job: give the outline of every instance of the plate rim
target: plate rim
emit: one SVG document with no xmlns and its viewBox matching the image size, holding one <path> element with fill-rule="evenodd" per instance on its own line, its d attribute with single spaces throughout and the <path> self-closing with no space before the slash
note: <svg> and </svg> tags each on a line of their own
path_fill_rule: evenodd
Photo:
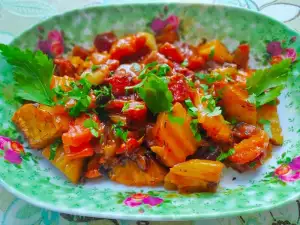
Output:
<svg viewBox="0 0 300 225">
<path fill-rule="evenodd" d="M 299 192 L 292 196 L 274 204 L 269 204 L 265 206 L 256 206 L 252 208 L 233 210 L 229 212 L 212 212 L 208 214 L 199 215 L 188 213 L 183 214 L 155 215 L 133 214 L 119 213 L 118 211 L 112 212 L 107 211 L 105 212 L 91 212 L 85 211 L 82 213 L 80 208 L 73 208 L 63 207 L 57 208 L 53 204 L 38 200 L 38 198 L 24 194 L 16 188 L 9 185 L 0 176 L 0 184 L 9 192 L 15 196 L 35 206 L 57 212 L 74 215 L 92 217 L 131 220 L 138 220 L 140 219 L 152 221 L 181 221 L 205 219 L 212 219 L 230 217 L 256 213 L 276 208 L 296 200 L 300 197 L 300 192 Z M 300 33 L 281 22 L 271 17 L 256 11 L 236 6 L 222 4 L 202 3 L 198 3 L 192 0 L 188 0 L 183 2 L 179 0 L 175 0 L 165 1 L 161 1 L 145 3 L 141 2 L 129 3 L 128 2 L 122 3 L 107 4 L 103 5 L 80 8 L 70 10 L 57 14 L 30 26 L 11 40 L 8 44 L 10 45 L 14 45 L 15 41 L 21 37 L 44 23 L 46 23 L 56 18 L 85 11 L 85 10 L 102 8 L 103 9 L 113 7 L 132 7 L 144 5 L 152 5 L 156 6 L 165 5 L 179 5 L 191 7 L 194 5 L 201 5 L 206 7 L 227 8 L 243 12 L 251 13 L 257 16 L 263 17 L 274 22 L 283 27 L 287 31 L 292 33 L 300 39 Z"/>
</svg>

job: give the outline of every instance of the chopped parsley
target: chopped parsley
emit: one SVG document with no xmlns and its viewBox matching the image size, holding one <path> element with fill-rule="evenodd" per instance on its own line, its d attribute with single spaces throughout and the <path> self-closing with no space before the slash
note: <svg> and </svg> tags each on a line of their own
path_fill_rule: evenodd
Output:
<svg viewBox="0 0 300 225">
<path fill-rule="evenodd" d="M 198 131 L 198 121 L 197 119 L 193 119 L 192 121 L 191 119 L 190 126 L 191 130 L 194 136 L 197 141 L 201 141 L 201 136 L 199 132 Z"/>
<path fill-rule="evenodd" d="M 209 58 L 211 61 L 214 57 L 215 53 L 215 49 L 216 48 L 212 47 L 208 57 L 209 57 Z"/>
<path fill-rule="evenodd" d="M 97 123 L 93 120 L 90 118 L 91 119 L 86 119 L 83 124 L 85 128 L 91 129 L 90 130 L 91 132 L 94 137 L 99 137 L 99 127 Z"/>
<path fill-rule="evenodd" d="M 57 104 L 61 105 L 65 105 L 69 100 L 73 99 L 75 103 L 75 105 L 70 108 L 69 109 L 69 115 L 76 117 L 82 112 L 86 112 L 91 102 L 91 97 L 89 96 L 90 92 L 91 84 L 86 78 L 82 78 L 81 80 L 75 82 L 71 82 L 70 85 L 72 89 L 70 91 L 66 92 L 61 89 L 61 87 L 57 87 L 53 89 L 53 94 L 54 92 L 57 98 Z"/>
<path fill-rule="evenodd" d="M 216 106 L 216 102 L 213 98 L 212 95 L 207 95 L 203 96 L 201 100 L 202 102 L 206 102 L 207 104 L 205 110 L 204 108 L 204 112 L 208 115 L 207 116 L 211 117 L 216 116 L 221 114 L 222 112 L 221 108 Z"/>
<path fill-rule="evenodd" d="M 204 90 L 202 91 L 207 92 L 209 88 L 208 85 L 204 84 L 200 84 L 200 87 Z"/>
<path fill-rule="evenodd" d="M 182 67 L 187 67 L 188 65 L 188 60 L 186 58 L 181 64 Z"/>
<path fill-rule="evenodd" d="M 49 160 L 54 160 L 55 158 L 57 149 L 62 142 L 61 139 L 57 139 L 55 142 L 50 145 L 50 151 Z"/>
<path fill-rule="evenodd" d="M 210 74 L 196 73 L 195 76 L 201 80 L 203 80 L 209 84 L 213 84 L 214 82 L 222 80 L 222 75 L 216 72 L 213 72 Z"/>
<path fill-rule="evenodd" d="M 191 100 L 192 99 L 189 99 L 185 100 L 186 107 L 187 107 L 189 115 L 193 117 L 197 117 L 198 115 L 198 110 L 194 105 Z"/>
<path fill-rule="evenodd" d="M 96 65 L 92 65 L 91 70 L 93 72 L 94 72 L 100 67 Z"/>
<path fill-rule="evenodd" d="M 232 148 L 227 151 L 229 152 L 223 152 L 218 156 L 216 160 L 218 161 L 222 161 L 229 157 L 230 156 L 232 156 L 235 152 L 236 151 Z"/>
<path fill-rule="evenodd" d="M 112 129 L 114 130 L 116 136 L 120 138 L 125 142 L 126 142 L 128 134 L 128 131 L 126 131 L 122 128 L 124 125 L 124 123 L 120 122 L 117 123 L 112 125 Z"/>
<path fill-rule="evenodd" d="M 128 102 L 126 102 L 123 107 L 121 111 L 124 112 L 128 110 L 130 106 L 130 103 Z"/>
<path fill-rule="evenodd" d="M 171 112 L 169 113 L 168 114 L 168 120 L 172 123 L 176 123 L 180 125 L 183 125 L 184 123 L 184 118 L 180 117 L 178 117 L 174 116 Z"/>
</svg>

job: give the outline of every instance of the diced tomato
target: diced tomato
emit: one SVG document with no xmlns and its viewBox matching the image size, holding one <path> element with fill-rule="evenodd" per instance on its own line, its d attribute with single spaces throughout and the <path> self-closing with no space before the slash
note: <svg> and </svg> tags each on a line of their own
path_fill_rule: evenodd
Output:
<svg viewBox="0 0 300 225">
<path fill-rule="evenodd" d="M 119 67 L 120 63 L 118 60 L 112 59 L 108 59 L 110 60 L 107 60 L 106 64 L 108 67 L 110 71 L 114 71 Z"/>
<path fill-rule="evenodd" d="M 127 101 L 118 99 L 113 99 L 115 100 L 110 100 L 107 104 L 105 108 L 106 110 L 116 112 L 121 112 L 124 105 Z"/>
<path fill-rule="evenodd" d="M 74 77 L 76 72 L 76 69 L 69 60 L 61 58 L 56 58 L 54 59 L 54 63 L 56 66 L 56 72 L 58 76 L 65 76 L 65 75 L 70 77 Z"/>
<path fill-rule="evenodd" d="M 24 153 L 24 149 L 22 145 L 19 143 L 15 141 L 11 141 L 11 147 L 15 152 L 20 153 Z"/>
<path fill-rule="evenodd" d="M 67 132 L 62 135 L 62 139 L 64 146 L 72 146 L 76 147 L 81 145 L 81 144 L 89 142 L 92 138 L 92 135 L 89 129 L 84 127 L 80 125 L 73 125 L 75 126 L 70 126 L 69 130 Z"/>
<path fill-rule="evenodd" d="M 110 51 L 111 57 L 111 59 L 115 59 L 120 60 L 122 57 L 127 56 L 128 56 L 135 53 L 145 45 L 146 41 L 146 40 L 144 36 L 131 35 L 126 37 L 125 37 L 118 40 L 112 47 Z"/>
<path fill-rule="evenodd" d="M 123 112 L 129 120 L 134 121 L 142 121 L 146 120 L 147 112 L 147 108 L 144 102 L 133 101 L 128 103 L 128 108 L 123 110 Z"/>
<path fill-rule="evenodd" d="M 130 138 L 125 142 L 127 143 L 123 143 L 120 148 L 116 151 L 116 154 L 121 154 L 126 152 L 129 153 L 136 149 L 136 148 L 140 146 L 140 143 L 134 138 Z"/>
<path fill-rule="evenodd" d="M 185 80 L 184 76 L 180 75 L 174 75 L 176 76 L 172 76 L 168 85 L 169 90 L 172 92 L 173 96 L 173 101 L 176 102 L 182 102 L 190 97 L 190 92 L 189 87 Z"/>
<path fill-rule="evenodd" d="M 189 57 L 188 61 L 188 65 L 187 67 L 192 70 L 198 69 L 202 68 L 205 64 L 205 59 L 201 56 L 195 55 L 191 55 L 193 56 Z"/>
<path fill-rule="evenodd" d="M 238 46 L 238 47 L 233 54 L 233 61 L 236 65 L 237 63 L 238 68 L 247 69 L 248 67 L 249 56 L 250 50 L 250 46 L 247 44 L 242 44 Z"/>
<path fill-rule="evenodd" d="M 72 51 L 73 56 L 78 56 L 82 59 L 85 60 L 89 55 L 89 51 L 86 49 L 82 47 L 75 45 L 73 49 L 73 53 Z"/>
<path fill-rule="evenodd" d="M 94 155 L 94 151 L 92 147 L 89 143 L 85 143 L 76 147 L 72 146 L 67 147 L 69 148 L 64 148 L 64 149 L 66 153 L 66 157 L 69 159 L 75 159 L 89 157 L 93 155 Z"/>
<path fill-rule="evenodd" d="M 125 87 L 130 86 L 132 85 L 131 78 L 132 77 L 128 74 L 124 73 L 119 73 L 121 74 L 116 74 L 111 77 L 107 79 L 108 83 L 112 85 L 112 91 L 113 95 L 118 96 L 120 96 L 125 95 L 126 91 L 125 92 Z"/>
<path fill-rule="evenodd" d="M 57 105 L 53 107 L 53 113 L 56 115 L 68 115 L 68 113 L 65 108 L 65 107 L 61 105 Z"/>
<path fill-rule="evenodd" d="M 84 124 L 85 120 L 90 119 L 91 119 L 100 125 L 100 121 L 97 115 L 95 114 L 89 115 L 84 113 L 82 114 L 78 117 L 75 119 L 75 123 L 74 123 L 75 125 L 84 126 Z"/>
<path fill-rule="evenodd" d="M 283 59 L 284 58 L 280 55 L 276 56 L 272 56 L 270 64 L 272 65 L 280 63 Z"/>
<path fill-rule="evenodd" d="M 164 55 L 169 59 L 178 63 L 180 63 L 184 61 L 184 57 L 183 55 L 177 47 L 172 44 L 168 43 L 163 44 L 159 49 L 159 52 Z"/>
</svg>

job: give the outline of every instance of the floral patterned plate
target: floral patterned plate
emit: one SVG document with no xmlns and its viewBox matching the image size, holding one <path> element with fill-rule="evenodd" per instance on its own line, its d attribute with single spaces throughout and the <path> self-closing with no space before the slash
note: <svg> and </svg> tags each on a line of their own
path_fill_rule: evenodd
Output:
<svg viewBox="0 0 300 225">
<path fill-rule="evenodd" d="M 187 220 L 222 217 L 251 213 L 272 208 L 296 199 L 300 192 L 300 95 L 300 85 L 298 57 L 296 52 L 300 52 L 300 36 L 282 24 L 258 13 L 238 8 L 213 5 L 160 3 L 148 4 L 121 5 L 89 8 L 73 11 L 49 19 L 19 36 L 12 44 L 24 48 L 34 49 L 39 48 L 51 56 L 67 52 L 74 42 L 86 46 L 91 44 L 95 35 L 99 33 L 112 30 L 119 35 L 141 31 L 158 32 L 168 25 L 178 32 L 183 40 L 196 44 L 202 38 L 212 39 L 216 38 L 220 39 L 232 50 L 242 41 L 248 42 L 251 46 L 251 63 L 254 68 L 262 67 L 273 60 L 280 60 L 287 57 L 293 59 L 293 75 L 289 81 L 286 89 L 280 97 L 279 114 L 285 140 L 283 146 L 274 149 L 272 158 L 264 165 L 256 171 L 240 174 L 230 169 L 226 169 L 218 192 L 214 194 L 206 193 L 183 195 L 173 192 L 166 191 L 161 188 L 137 188 L 127 187 L 104 180 L 91 182 L 76 186 L 67 181 L 55 168 L 36 151 L 31 151 L 10 122 L 11 116 L 20 103 L 13 98 L 15 94 L 11 90 L 11 68 L 0 59 L 0 119 L 1 123 L 0 134 L 9 138 L 0 137 L 0 179 L 5 188 L 19 197 L 35 205 L 64 213 L 98 217 L 144 220 Z"/>
</svg>

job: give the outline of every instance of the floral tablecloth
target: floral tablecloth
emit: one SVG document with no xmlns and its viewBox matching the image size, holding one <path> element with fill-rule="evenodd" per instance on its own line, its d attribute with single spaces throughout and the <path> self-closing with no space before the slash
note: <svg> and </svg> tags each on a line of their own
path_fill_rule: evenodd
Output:
<svg viewBox="0 0 300 225">
<path fill-rule="evenodd" d="M 273 210 L 269 212 L 263 212 L 251 215 L 213 220 L 192 221 L 180 222 L 159 222 L 137 221 L 126 221 L 80 217 L 62 214 L 35 207 L 22 200 L 15 197 L 6 191 L 0 185 L 0 225 L 162 225 L 166 224 L 179 225 L 244 225 L 279 225 L 300 224 L 300 201 L 293 202 L 288 205 Z M 0 43 L 8 43 L 23 31 L 38 22 L 59 13 L 77 8 L 109 4 L 131 3 L 135 1 L 140 2 L 144 0 L 129 0 L 33 0 L 0 0 Z M 192 0 L 198 2 L 221 4 L 225 4 L 248 8 L 268 15 L 285 23 L 299 32 L 300 32 L 300 0 Z M 145 0 L 145 2 L 157 2 L 162 0 Z"/>
</svg>

